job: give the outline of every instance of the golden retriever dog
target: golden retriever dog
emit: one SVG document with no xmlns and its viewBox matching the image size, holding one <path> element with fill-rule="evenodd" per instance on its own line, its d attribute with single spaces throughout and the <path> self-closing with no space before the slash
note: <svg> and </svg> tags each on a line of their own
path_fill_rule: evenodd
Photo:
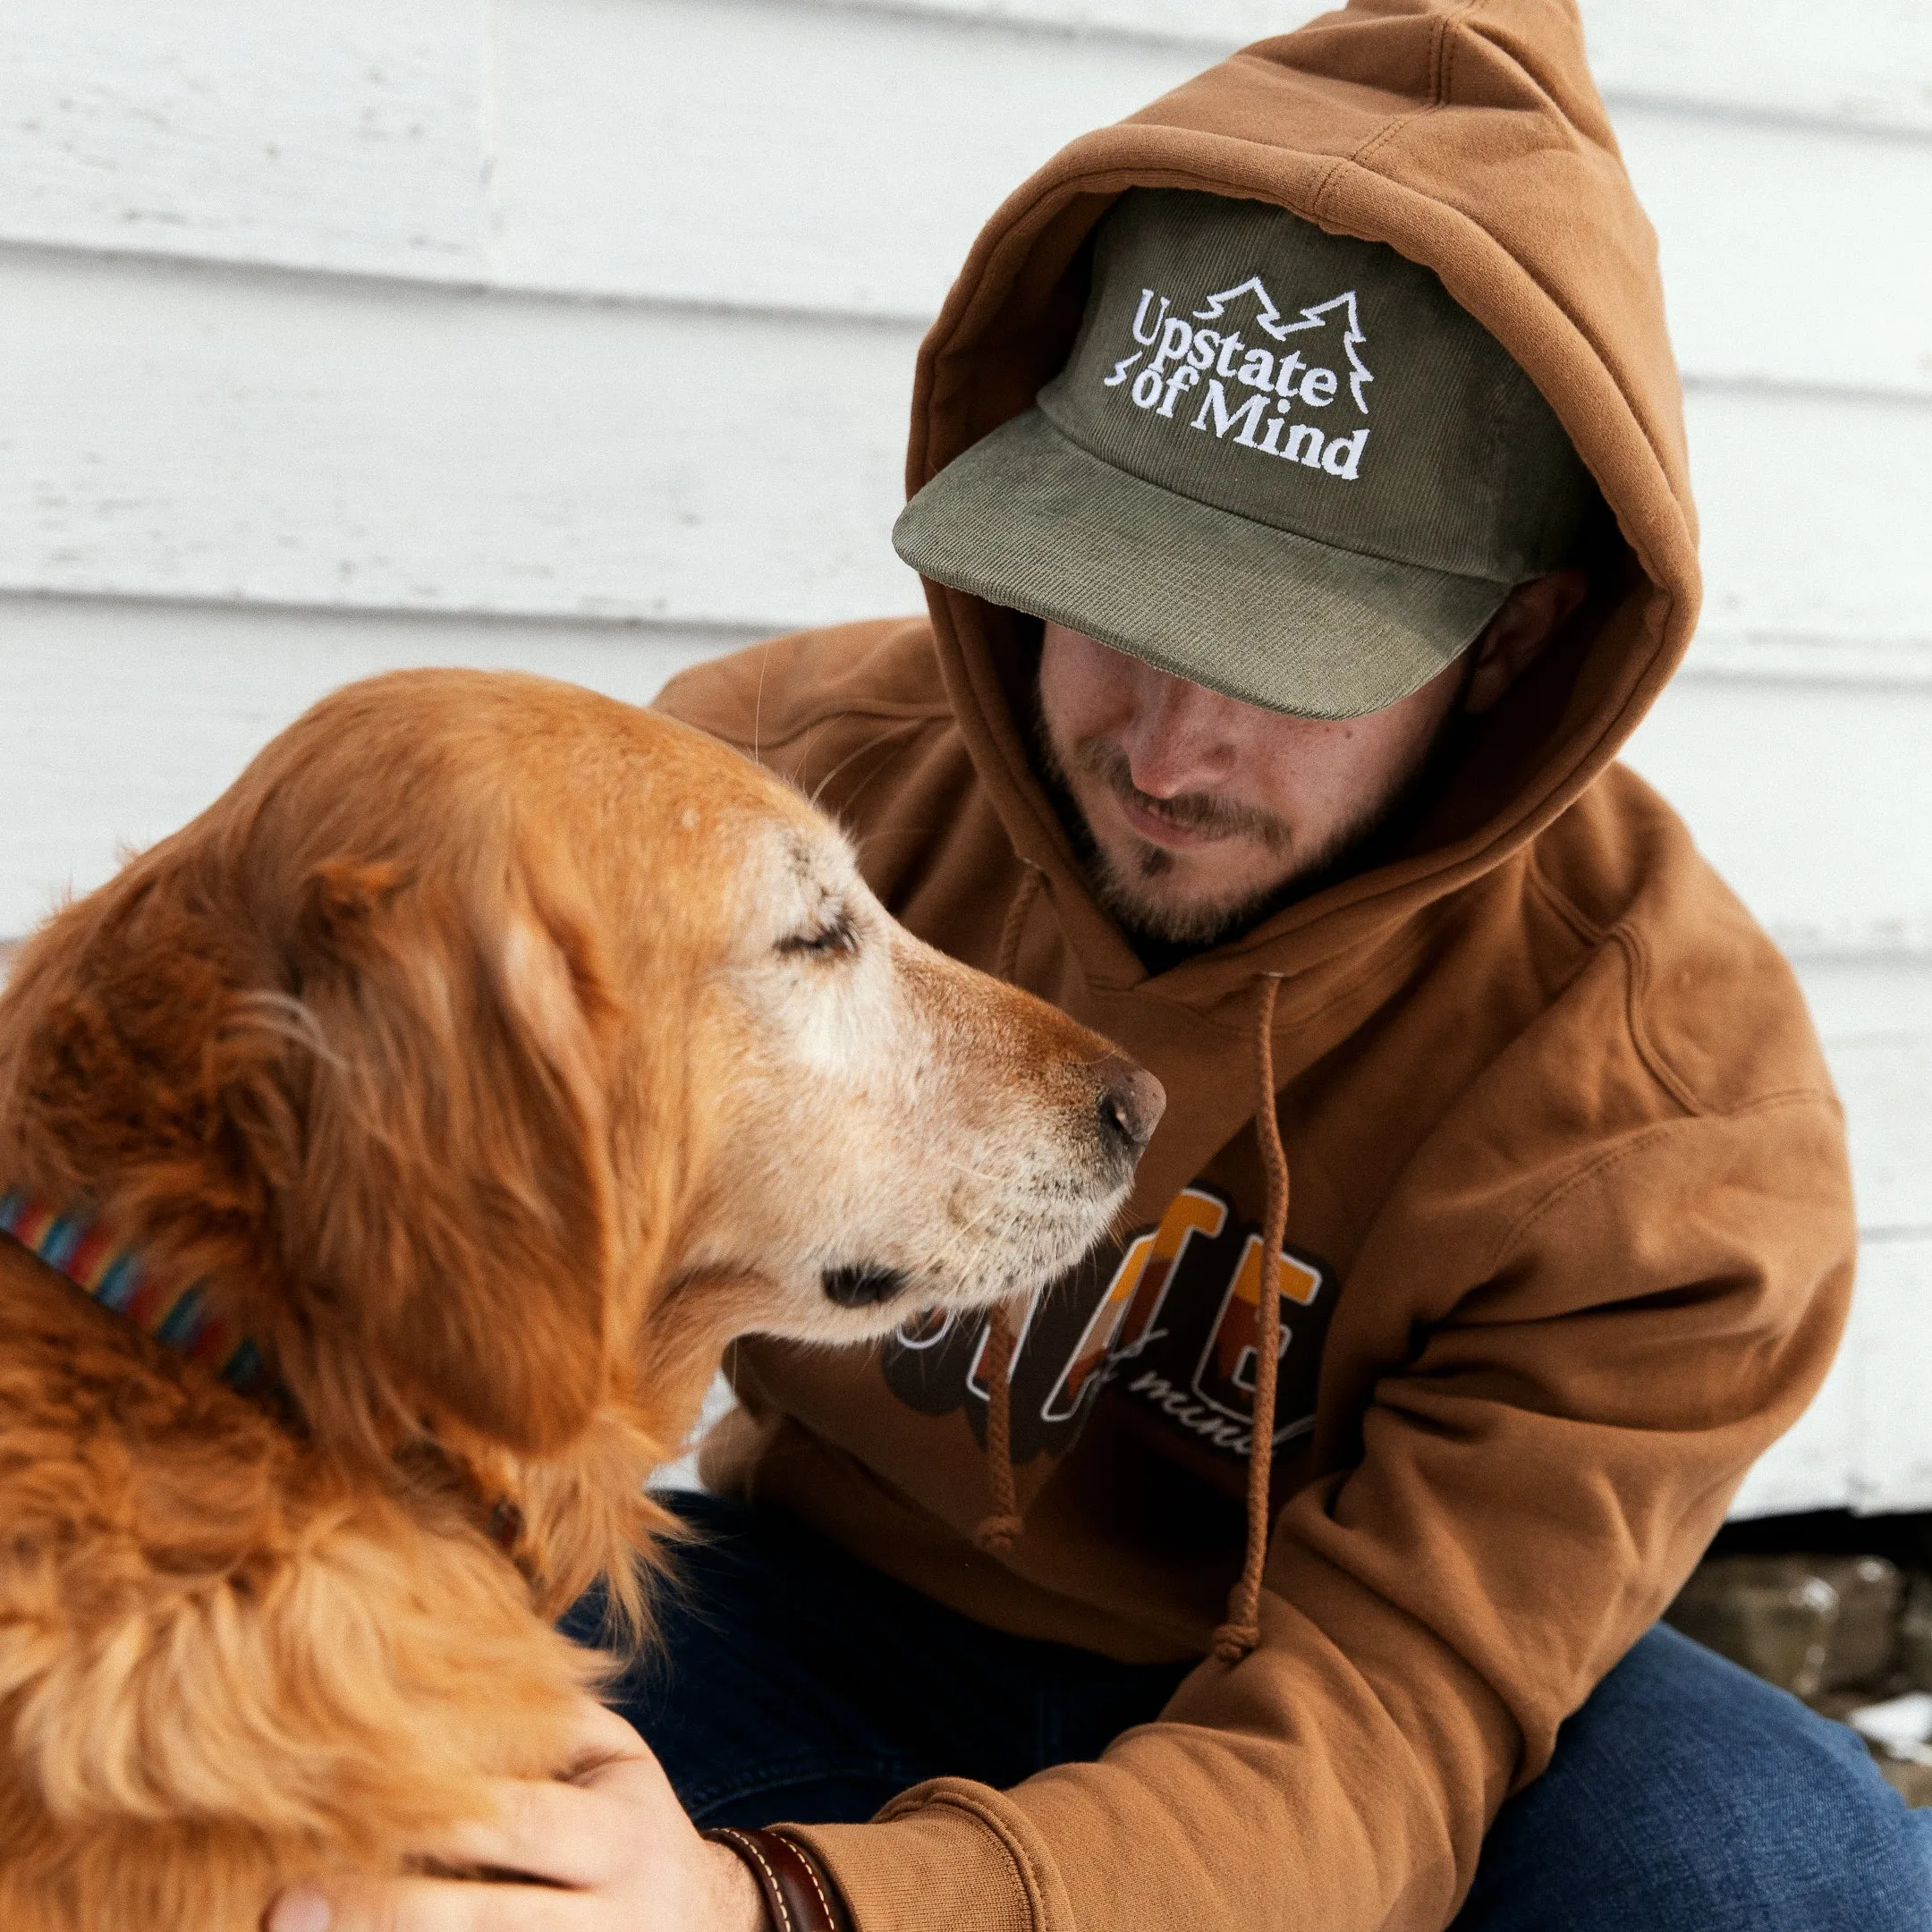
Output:
<svg viewBox="0 0 1932 1932">
<path fill-rule="evenodd" d="M 644 1481 L 686 1436 L 726 1339 L 751 1330 L 831 1345 L 863 1343 L 919 1308 L 978 1306 L 1032 1290 L 1072 1264 L 1114 1216 L 1163 1102 L 1157 1082 L 1047 1005 L 938 955 L 896 927 L 865 886 L 839 830 L 780 782 L 696 731 L 579 690 L 532 678 L 450 672 L 394 674 L 333 695 L 269 745 L 220 801 L 30 938 L 0 1000 L 0 1192 L 15 1230 L 0 1240 L 0 1925 L 8 1932 L 245 1932 L 280 1886 L 324 1868 L 385 1870 L 486 1808 L 488 1780 L 561 1770 L 571 1705 L 600 1665 L 553 1631 L 548 1619 L 599 1579 L 634 1632 L 646 1623 L 640 1573 L 671 1526 Z M 60 1228 L 140 1292 L 123 1312 L 61 1245 Z M 174 1307 L 155 1337 L 139 1309 Z"/>
</svg>

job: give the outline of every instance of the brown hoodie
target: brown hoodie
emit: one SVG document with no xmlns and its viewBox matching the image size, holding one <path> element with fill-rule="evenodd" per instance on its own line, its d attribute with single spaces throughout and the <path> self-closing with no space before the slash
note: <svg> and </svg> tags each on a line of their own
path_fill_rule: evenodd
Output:
<svg viewBox="0 0 1932 1932">
<path fill-rule="evenodd" d="M 1082 239 L 1123 189 L 1165 185 L 1259 199 L 1425 262 L 1539 384 L 1614 509 L 1625 554 L 1532 672 L 1466 735 L 1438 802 L 1402 852 L 1209 953 L 1150 976 L 1092 895 L 1028 755 L 1029 633 L 1004 612 L 929 586 L 930 615 L 789 639 L 685 674 L 661 703 L 816 787 L 854 829 L 871 882 L 911 929 L 973 964 L 1002 967 L 1149 1065 L 1171 1097 L 1119 1241 L 1025 1315 L 1011 1384 L 1021 1532 L 998 1555 L 972 1540 L 990 1508 L 985 1332 L 911 1322 L 883 1351 L 848 1356 L 742 1343 L 733 1370 L 744 1407 L 708 1456 L 710 1478 L 796 1513 L 871 1563 L 989 1623 L 1134 1660 L 1202 1657 L 1159 1722 L 1006 1792 L 946 1779 L 908 1792 L 872 1824 L 804 1831 L 869 1932 L 1443 1927 L 1458 1905 L 1498 1804 L 1547 1763 L 1556 1729 L 1674 1594 L 1750 1463 L 1801 1411 L 1828 1365 L 1849 1293 L 1854 1233 L 1840 1114 L 1792 976 L 1660 800 L 1612 758 L 1682 656 L 1699 594 L 1679 398 L 1649 231 L 1625 176 L 1568 0 L 1365 0 L 1233 57 L 1127 122 L 1077 140 L 1013 195 L 987 227 L 920 355 L 908 472 L 912 487 L 1031 399 L 1065 357 L 1084 302 Z M 1292 1188 L 1279 1283 L 1284 1327 L 1259 1644 L 1232 1664 L 1208 1653 L 1241 1565 L 1266 1188 L 1254 1035 L 1273 977 L 1272 1081 Z"/>
</svg>

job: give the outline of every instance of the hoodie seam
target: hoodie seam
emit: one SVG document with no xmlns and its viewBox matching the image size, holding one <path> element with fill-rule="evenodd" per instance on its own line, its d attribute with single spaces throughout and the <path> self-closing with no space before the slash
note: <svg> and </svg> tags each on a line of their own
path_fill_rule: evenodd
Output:
<svg viewBox="0 0 1932 1932">
<path fill-rule="evenodd" d="M 1800 1086 L 1775 1091 L 1718 1115 L 1701 1114 L 1657 1123 L 1601 1154 L 1555 1183 L 1543 1198 L 1526 1209 L 1498 1241 L 1481 1277 L 1493 1280 L 1513 1251 L 1526 1240 L 1536 1225 L 1575 1192 L 1649 1149 L 1654 1143 L 1716 1117 L 1730 1124 L 1789 1107 L 1818 1104 L 1827 1097 L 1817 1088 Z"/>
<path fill-rule="evenodd" d="M 1396 117 L 1359 146 L 1348 158 L 1353 164 L 1366 165 L 1373 153 L 1395 140 L 1411 123 L 1438 110 L 1448 99 L 1454 57 L 1454 32 L 1482 0 L 1467 0 L 1453 13 L 1444 16 L 1436 23 L 1431 56 L 1430 99 L 1426 105 Z M 1329 183 L 1326 177 L 1316 198 L 1318 202 Z"/>
<path fill-rule="evenodd" d="M 1579 940 L 1590 946 L 1599 946 L 1611 929 L 1592 919 L 1554 882 L 1542 864 L 1535 840 L 1525 849 L 1530 878 L 1549 907 Z"/>
<path fill-rule="evenodd" d="M 1379 185 L 1423 202 L 1462 225 L 1487 244 L 1501 249 L 1500 238 L 1464 211 L 1368 162 L 1368 157 L 1415 121 L 1436 110 L 1433 105 L 1401 117 L 1379 131 L 1349 157 L 1337 160 L 1326 170 L 1308 206 L 1311 218 L 1324 222 L 1331 193 L 1352 167 Z M 1618 512 L 1619 526 L 1651 593 L 1663 599 L 1654 631 L 1659 644 L 1671 634 L 1674 618 L 1684 601 L 1658 555 L 1657 545 L 1630 533 Z M 1697 547 L 1687 503 L 1673 486 L 1663 451 L 1648 429 L 1640 425 L 1637 441 L 1645 455 L 1657 501 L 1667 504 L 1676 536 L 1694 559 Z M 1532 277 L 1532 286 L 1609 378 L 1620 402 L 1630 407 L 1620 380 L 1610 375 L 1603 350 L 1569 304 L 1541 280 Z M 1342 233 L 1361 234 L 1355 217 L 1338 216 Z M 1629 698 L 1616 714 L 1620 719 L 1629 708 Z M 1575 433 L 1566 420 L 1563 426 L 1575 442 Z M 1515 266 L 1528 274 L 1527 267 L 1517 259 Z"/>
<path fill-rule="evenodd" d="M 1626 985 L 1623 1016 L 1631 1044 L 1652 1079 L 1690 1116 L 1704 1117 L 1712 1112 L 1689 1081 L 1674 1067 L 1652 1037 L 1645 1017 L 1645 1004 L 1650 981 L 1649 951 L 1638 928 L 1626 919 L 1607 927 L 1590 919 L 1549 877 L 1531 852 L 1529 875 L 1549 907 L 1585 945 L 1598 950 L 1607 944 L 1617 946 L 1623 958 Z"/>
<path fill-rule="evenodd" d="M 1043 1877 L 1026 1847 L 990 1808 L 955 1790 L 936 1792 L 920 1801 L 919 1808 L 955 1810 L 965 1815 L 987 1833 L 999 1847 L 1013 1866 L 1030 1925 L 1038 1932 L 1048 1932 L 1048 1915 L 1045 1909 L 1046 1888 Z M 889 1809 L 879 1822 L 891 1823 L 909 1815 L 916 1807 L 909 1806 L 902 1809 Z"/>
<path fill-rule="evenodd" d="M 1371 165 L 1369 160 L 1414 123 L 1450 103 L 1457 39 L 1486 0 L 1465 0 L 1435 23 L 1429 102 L 1393 119 L 1343 158 L 1338 157 L 1323 174 L 1309 202 L 1309 214 L 1318 219 L 1343 165 L 1353 165 L 1375 174 L 1378 180 L 1412 193 L 1419 191 Z M 1671 482 L 1662 452 L 1646 429 L 1640 438 L 1648 454 L 1661 497 L 1670 504 L 1679 537 L 1695 555 L 1696 544 L 1686 504 Z M 1633 539 L 1628 539 L 1652 586 L 1665 594 L 1666 604 L 1658 636 L 1668 634 L 1670 618 L 1681 600 L 1653 565 L 1654 558 Z M 1572 309 L 1538 279 L 1537 288 L 1569 326 L 1581 335 L 1600 364 L 1604 356 Z M 1445 212 L 1456 212 L 1436 196 L 1425 193 L 1423 197 Z M 1615 383 L 1619 396 L 1628 405 L 1621 382 Z M 1485 238 L 1494 242 L 1499 239 L 1483 228 Z"/>
<path fill-rule="evenodd" d="M 1453 96 L 1453 76 L 1457 53 L 1461 44 L 1460 28 L 1480 8 L 1483 0 L 1468 0 L 1468 4 L 1445 21 L 1441 40 L 1440 65 L 1436 96 L 1437 106 L 1446 104 Z"/>
<path fill-rule="evenodd" d="M 1638 1052 L 1653 1076 L 1693 1115 L 1705 1116 L 1712 1111 L 1700 1101 L 1691 1086 L 1671 1065 L 1652 1038 L 1643 1012 L 1650 980 L 1649 951 L 1635 927 L 1620 922 L 1613 936 L 1623 953 L 1626 963 L 1626 1023 Z"/>
</svg>

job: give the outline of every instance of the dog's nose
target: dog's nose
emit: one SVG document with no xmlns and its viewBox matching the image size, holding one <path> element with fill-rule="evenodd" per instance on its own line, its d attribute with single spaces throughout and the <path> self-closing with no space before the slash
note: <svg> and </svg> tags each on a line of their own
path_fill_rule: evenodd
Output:
<svg viewBox="0 0 1932 1932">
<path fill-rule="evenodd" d="M 1156 1077 L 1123 1056 L 1114 1054 L 1102 1062 L 1097 1070 L 1102 1084 L 1097 1101 L 1097 1113 L 1104 1138 L 1111 1144 L 1123 1147 L 1136 1159 L 1144 1151 L 1165 1108 L 1165 1089 Z"/>
</svg>

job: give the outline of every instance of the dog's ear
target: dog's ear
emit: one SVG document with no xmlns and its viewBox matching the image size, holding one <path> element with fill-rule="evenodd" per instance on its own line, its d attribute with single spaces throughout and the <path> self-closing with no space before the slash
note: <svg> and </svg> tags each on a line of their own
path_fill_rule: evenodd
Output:
<svg viewBox="0 0 1932 1932">
<path fill-rule="evenodd" d="M 617 1017 L 582 914 L 573 914 L 497 841 L 419 869 L 350 860 L 304 866 L 287 885 L 254 877 L 220 841 L 206 837 L 157 847 L 99 893 L 58 914 L 30 944 L 0 1010 L 0 1175 L 64 1204 L 90 1199 L 171 1276 L 210 1281 L 235 1320 L 274 1343 L 292 1381 L 348 1423 L 445 1412 L 526 1454 L 555 1450 L 589 1423 L 606 1381 L 613 1216 L 603 1046 Z"/>
<path fill-rule="evenodd" d="M 284 1278 L 318 1303 L 311 1314 L 346 1330 L 369 1350 L 369 1367 L 403 1400 L 442 1406 L 464 1422 L 523 1453 L 554 1452 L 588 1424 L 606 1384 L 613 1209 L 602 1042 L 616 1014 L 581 919 L 544 902 L 527 882 L 481 865 L 462 888 L 410 879 L 392 868 L 344 862 L 318 866 L 304 883 L 291 945 L 297 1049 L 307 1064 L 298 1103 L 301 1172 L 292 1191 L 299 1207 L 281 1227 Z"/>
</svg>

